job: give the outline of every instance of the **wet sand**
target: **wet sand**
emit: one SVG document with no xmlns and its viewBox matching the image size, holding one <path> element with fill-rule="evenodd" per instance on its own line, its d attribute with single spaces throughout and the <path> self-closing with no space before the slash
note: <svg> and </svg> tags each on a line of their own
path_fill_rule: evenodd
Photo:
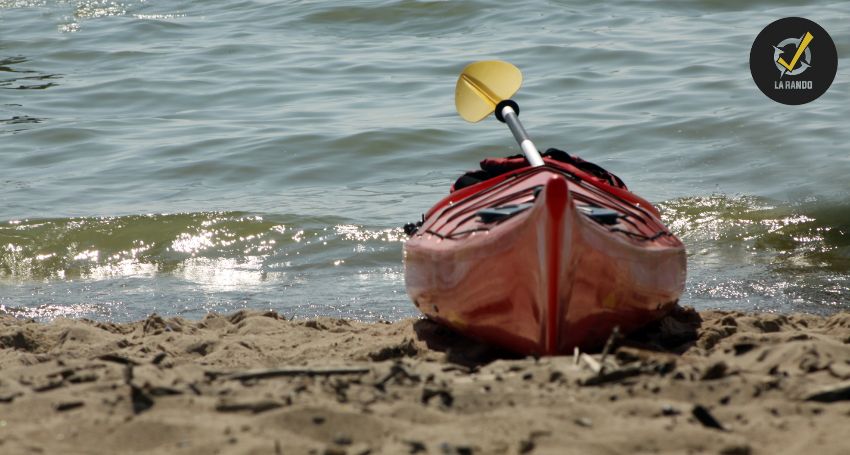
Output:
<svg viewBox="0 0 850 455">
<path fill-rule="evenodd" d="M 424 319 L 371 324 L 331 319 L 289 321 L 274 313 L 240 312 L 229 315 L 210 314 L 199 322 L 154 316 L 135 323 L 117 324 L 77 320 L 59 320 L 46 324 L 6 317 L 0 318 L 0 453 L 112 454 L 116 453 L 397 454 L 608 454 L 619 453 L 800 454 L 850 454 L 850 312 L 832 316 L 756 314 L 681 309 L 639 333 L 614 341 L 607 354 L 522 359 L 457 335 Z"/>
</svg>

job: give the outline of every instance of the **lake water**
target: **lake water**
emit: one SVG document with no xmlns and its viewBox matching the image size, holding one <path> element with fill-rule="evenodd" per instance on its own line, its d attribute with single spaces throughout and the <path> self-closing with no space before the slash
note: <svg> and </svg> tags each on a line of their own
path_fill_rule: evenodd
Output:
<svg viewBox="0 0 850 455">
<path fill-rule="evenodd" d="M 44 319 L 65 316 L 121 321 L 141 318 L 152 312 L 190 317 L 245 308 L 275 309 L 289 316 L 331 315 L 365 320 L 396 319 L 417 314 L 404 293 L 401 224 L 415 220 L 445 193 L 456 176 L 483 158 L 517 153 L 507 128 L 493 120 L 468 125 L 454 113 L 453 94 L 456 77 L 467 63 L 482 59 L 506 59 L 524 70 L 525 84 L 517 96 L 526 128 L 541 148 L 559 147 L 617 172 L 635 192 L 661 205 L 664 219 L 688 246 L 689 277 L 682 303 L 694 307 L 827 313 L 850 308 L 850 3 L 782 1 L 615 1 L 595 3 L 533 0 L 525 2 L 374 0 L 351 2 L 136 0 L 118 1 L 0 0 L 0 311 Z M 827 29 L 839 49 L 838 75 L 828 92 L 813 103 L 791 107 L 772 102 L 752 83 L 748 63 L 750 46 L 760 30 L 775 19 L 802 14 Z"/>
</svg>

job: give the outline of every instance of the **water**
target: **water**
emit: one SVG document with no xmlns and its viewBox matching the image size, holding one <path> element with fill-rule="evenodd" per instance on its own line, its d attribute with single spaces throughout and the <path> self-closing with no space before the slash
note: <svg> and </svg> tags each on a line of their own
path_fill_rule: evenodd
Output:
<svg viewBox="0 0 850 455">
<path fill-rule="evenodd" d="M 470 61 L 497 58 L 514 62 L 526 75 L 518 97 L 526 127 L 541 147 L 557 146 L 596 162 L 619 174 L 637 193 L 661 204 L 665 219 L 689 248 L 689 279 L 683 303 L 698 307 L 827 313 L 850 308 L 850 162 L 848 120 L 850 116 L 850 5 L 845 2 L 616 1 L 594 4 L 537 0 L 513 3 L 412 1 L 306 2 L 99 1 L 0 0 L 0 311 L 45 319 L 66 316 L 123 321 L 154 313 L 198 317 L 206 312 L 269 307 L 291 316 L 332 315 L 366 320 L 395 319 L 416 314 L 404 294 L 400 225 L 413 220 L 444 194 L 455 177 L 484 157 L 516 153 L 509 132 L 493 120 L 467 125 L 453 111 L 453 88 L 458 73 Z M 769 21 L 803 12 L 831 33 L 839 52 L 839 72 L 829 92 L 811 104 L 794 107 L 778 105 L 761 94 L 749 76 L 748 61 L 752 40 Z"/>
</svg>

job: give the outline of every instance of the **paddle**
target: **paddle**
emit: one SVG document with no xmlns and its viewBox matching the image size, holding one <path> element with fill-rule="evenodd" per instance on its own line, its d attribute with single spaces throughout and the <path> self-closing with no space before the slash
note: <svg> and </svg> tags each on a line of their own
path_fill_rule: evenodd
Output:
<svg viewBox="0 0 850 455">
<path fill-rule="evenodd" d="M 533 166 L 542 166 L 544 162 L 539 152 L 518 119 L 519 109 L 517 103 L 510 99 L 520 87 L 522 82 L 522 75 L 519 69 L 512 64 L 502 61 L 480 61 L 468 65 L 462 72 L 458 79 L 455 95 L 456 108 L 461 117 L 472 123 L 478 122 L 485 118 L 495 111 L 497 119 L 507 124 L 528 162 Z"/>
</svg>

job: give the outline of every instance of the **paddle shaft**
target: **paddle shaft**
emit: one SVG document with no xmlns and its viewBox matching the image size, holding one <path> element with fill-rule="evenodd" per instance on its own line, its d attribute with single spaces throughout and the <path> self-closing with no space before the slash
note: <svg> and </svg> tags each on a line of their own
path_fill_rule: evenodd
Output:
<svg viewBox="0 0 850 455">
<path fill-rule="evenodd" d="M 501 109 L 501 117 L 508 126 L 527 160 L 533 167 L 542 166 L 544 162 L 538 150 L 530 138 L 519 120 L 518 116 L 514 109 L 509 105 L 500 105 Z"/>
</svg>

